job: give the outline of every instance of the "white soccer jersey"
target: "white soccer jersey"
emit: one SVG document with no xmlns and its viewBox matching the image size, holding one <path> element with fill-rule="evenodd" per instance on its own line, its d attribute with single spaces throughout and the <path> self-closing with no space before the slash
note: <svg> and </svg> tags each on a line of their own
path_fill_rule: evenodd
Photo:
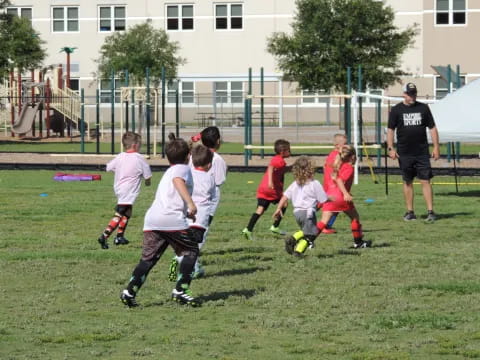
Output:
<svg viewBox="0 0 480 360">
<path fill-rule="evenodd" d="M 189 165 L 177 164 L 170 167 L 163 176 L 158 186 L 154 201 L 148 210 L 145 216 L 144 227 L 144 231 L 153 230 L 160 230 L 171 231 L 188 229 L 188 225 L 186 217 L 187 213 L 187 206 L 175 188 L 173 183 L 173 179 L 178 178 L 182 178 L 185 182 L 187 188 L 190 194 L 192 194 L 193 186 L 192 174 Z"/>
<path fill-rule="evenodd" d="M 117 204 L 130 205 L 134 203 L 140 191 L 142 177 L 145 179 L 151 178 L 152 175 L 150 167 L 142 155 L 137 152 L 122 152 L 107 164 L 106 169 L 108 171 L 112 171 L 115 173 L 114 180 L 114 191 L 118 200 Z"/>
<path fill-rule="evenodd" d="M 211 209 L 215 195 L 216 187 L 213 177 L 207 172 L 203 170 L 194 168 L 192 170 L 192 174 L 194 186 L 192 195 L 192 199 L 197 207 L 196 221 L 194 222 L 190 219 L 188 219 L 188 224 L 206 229 L 208 228 L 209 217 L 211 214 Z"/>
<path fill-rule="evenodd" d="M 214 152 L 211 169 L 210 168 L 209 173 L 214 179 L 216 188 L 215 192 L 215 196 L 213 200 L 213 204 L 211 210 L 211 216 L 214 215 L 220 201 L 220 187 L 226 180 L 227 171 L 227 167 L 226 163 L 222 157 L 218 153 Z"/>
<path fill-rule="evenodd" d="M 284 195 L 291 201 L 294 208 L 294 212 L 298 210 L 305 210 L 312 213 L 316 210 L 317 202 L 321 203 L 326 202 L 328 198 L 322 186 L 318 180 L 312 180 L 307 183 L 301 186 L 295 181 L 290 185 L 284 193 Z"/>
</svg>

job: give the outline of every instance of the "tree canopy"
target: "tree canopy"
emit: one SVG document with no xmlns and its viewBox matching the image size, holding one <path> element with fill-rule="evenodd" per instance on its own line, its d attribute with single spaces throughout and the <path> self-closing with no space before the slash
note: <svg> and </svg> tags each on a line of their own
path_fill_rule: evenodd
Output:
<svg viewBox="0 0 480 360">
<path fill-rule="evenodd" d="M 364 84 L 371 88 L 384 88 L 398 81 L 404 73 L 400 68 L 401 54 L 412 44 L 417 31 L 415 24 L 402 31 L 395 26 L 393 9 L 378 1 L 370 0 L 297 0 L 296 4 L 297 8 L 291 34 L 275 33 L 268 39 L 268 50 L 276 59 L 285 79 L 298 82 L 300 88 L 306 90 L 346 91 L 346 81 L 347 67 L 352 67 L 354 84 L 355 83 L 358 64 L 362 66 Z"/>
<path fill-rule="evenodd" d="M 0 77 L 2 77 L 12 69 L 17 68 L 23 70 L 31 69 L 40 67 L 46 55 L 46 53 L 42 46 L 44 42 L 40 37 L 39 33 L 32 28 L 31 22 L 27 19 L 15 16 L 4 14 L 0 19 Z"/>
<path fill-rule="evenodd" d="M 134 84 L 142 84 L 146 76 L 146 68 L 149 67 L 152 80 L 158 82 L 161 78 L 162 67 L 165 67 L 166 78 L 170 79 L 175 78 L 177 73 L 177 67 L 186 61 L 178 56 L 179 45 L 175 42 L 170 42 L 168 36 L 164 30 L 158 29 L 154 29 L 149 23 L 145 23 L 134 26 L 123 32 L 117 32 L 106 38 L 100 50 L 100 58 L 97 60 L 98 64 L 98 75 L 103 78 L 110 78 L 112 71 L 119 72 L 123 75 L 123 70 L 128 70 L 130 78 Z"/>
</svg>

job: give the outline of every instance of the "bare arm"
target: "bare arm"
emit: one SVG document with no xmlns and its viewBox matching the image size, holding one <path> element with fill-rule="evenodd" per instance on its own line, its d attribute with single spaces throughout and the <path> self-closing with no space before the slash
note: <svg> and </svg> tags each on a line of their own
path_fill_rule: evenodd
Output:
<svg viewBox="0 0 480 360">
<path fill-rule="evenodd" d="M 195 220 L 195 215 L 197 211 L 197 209 L 189 193 L 186 185 L 184 179 L 179 177 L 175 177 L 173 180 L 173 184 L 180 196 L 185 202 L 187 204 L 188 210 L 188 216 Z"/>
<path fill-rule="evenodd" d="M 269 189 L 274 189 L 273 180 L 273 166 L 271 165 L 269 165 L 267 169 L 268 183 L 268 185 Z"/>
<path fill-rule="evenodd" d="M 394 160 L 398 158 L 399 157 L 397 152 L 396 151 L 393 146 L 394 140 L 394 130 L 389 128 L 387 130 L 387 145 L 388 153 L 389 157 L 393 159 Z"/>
<path fill-rule="evenodd" d="M 284 208 L 288 201 L 288 199 L 284 194 L 277 205 L 277 208 L 273 214 L 272 217 L 275 219 L 279 217 L 277 216 L 283 216 L 282 213 L 282 209 Z"/>
<path fill-rule="evenodd" d="M 436 127 L 434 127 L 430 129 L 430 133 L 433 145 L 433 149 L 432 156 L 434 159 L 434 160 L 438 160 L 440 158 L 440 154 L 439 137 L 438 131 Z"/>
<path fill-rule="evenodd" d="M 337 178 L 333 180 L 335 181 L 338 187 L 342 193 L 344 197 L 344 200 L 348 202 L 352 202 L 353 200 L 353 199 L 352 195 L 348 192 L 342 179 L 341 179 L 337 177 Z"/>
</svg>

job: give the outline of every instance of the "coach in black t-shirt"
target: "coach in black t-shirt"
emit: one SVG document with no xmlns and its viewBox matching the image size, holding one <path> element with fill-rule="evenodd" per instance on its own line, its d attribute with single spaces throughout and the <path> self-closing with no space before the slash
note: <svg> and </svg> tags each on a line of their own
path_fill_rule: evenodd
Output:
<svg viewBox="0 0 480 360">
<path fill-rule="evenodd" d="M 413 181 L 416 176 L 420 182 L 428 212 L 426 221 L 431 222 L 435 221 L 436 217 L 433 211 L 433 193 L 430 180 L 433 176 L 430 163 L 429 148 L 426 131 L 426 127 L 429 129 L 433 145 L 433 149 L 432 156 L 435 160 L 439 159 L 439 138 L 433 117 L 427 104 L 416 101 L 417 91 L 415 84 L 411 83 L 407 83 L 403 89 L 403 95 L 404 101 L 394 106 L 391 110 L 388 121 L 387 142 L 389 157 L 393 159 L 398 159 L 403 179 L 403 190 L 407 211 L 403 218 L 406 221 L 416 220 L 413 204 L 414 194 Z M 393 147 L 395 129 L 397 138 L 397 150 Z"/>
</svg>

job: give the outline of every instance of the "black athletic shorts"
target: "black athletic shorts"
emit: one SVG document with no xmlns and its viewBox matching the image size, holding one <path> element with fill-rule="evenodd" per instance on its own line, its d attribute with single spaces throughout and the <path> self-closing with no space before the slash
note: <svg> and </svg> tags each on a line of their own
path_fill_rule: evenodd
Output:
<svg viewBox="0 0 480 360">
<path fill-rule="evenodd" d="M 176 255 L 179 256 L 187 255 L 189 253 L 193 253 L 197 255 L 199 251 L 198 244 L 193 238 L 190 229 L 178 231 L 160 231 L 156 230 L 152 231 L 144 231 L 144 236 L 142 250 L 142 260 L 146 261 L 150 261 L 156 258 L 160 258 L 165 251 L 169 244 L 172 247 Z"/>
<path fill-rule="evenodd" d="M 264 209 L 266 211 L 271 203 L 276 204 L 278 203 L 280 199 L 274 200 L 269 200 L 261 198 L 257 198 L 257 207 L 260 206 L 262 206 Z"/>
<path fill-rule="evenodd" d="M 403 181 L 409 183 L 413 181 L 416 176 L 420 180 L 430 180 L 433 176 L 430 161 L 430 156 L 428 155 L 413 156 L 401 155 L 399 158 L 399 164 L 402 174 Z"/>
</svg>

